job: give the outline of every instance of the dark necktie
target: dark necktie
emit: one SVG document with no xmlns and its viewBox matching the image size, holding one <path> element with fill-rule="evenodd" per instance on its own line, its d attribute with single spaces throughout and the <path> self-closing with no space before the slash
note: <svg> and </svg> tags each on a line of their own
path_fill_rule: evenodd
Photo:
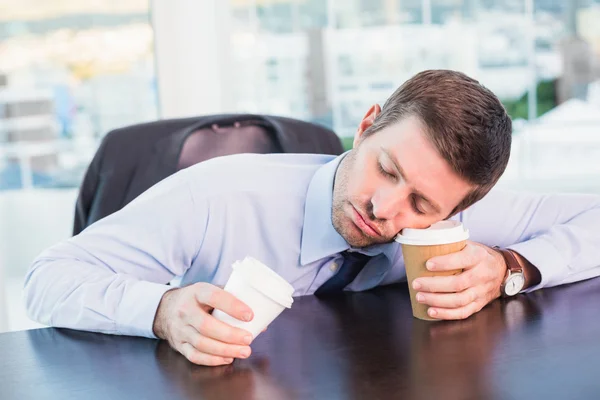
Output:
<svg viewBox="0 0 600 400">
<path fill-rule="evenodd" d="M 349 284 L 353 281 L 366 264 L 371 257 L 360 253 L 346 251 L 341 253 L 344 259 L 343 263 L 339 271 L 315 291 L 315 295 L 326 295 L 340 292 Z"/>
</svg>

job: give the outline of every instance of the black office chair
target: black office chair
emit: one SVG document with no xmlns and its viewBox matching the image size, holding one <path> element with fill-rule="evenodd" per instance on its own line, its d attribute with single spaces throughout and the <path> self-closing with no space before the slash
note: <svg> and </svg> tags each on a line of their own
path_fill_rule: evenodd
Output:
<svg viewBox="0 0 600 400">
<path fill-rule="evenodd" d="M 343 151 L 342 143 L 334 132 L 319 125 L 288 118 L 262 115 L 228 114 L 182 119 L 165 120 L 131 126 L 112 131 L 105 136 L 86 173 L 77 199 L 73 235 L 77 234 L 94 222 L 119 210 L 150 187 L 179 170 L 214 157 L 240 153 L 308 153 L 340 155 Z"/>
</svg>

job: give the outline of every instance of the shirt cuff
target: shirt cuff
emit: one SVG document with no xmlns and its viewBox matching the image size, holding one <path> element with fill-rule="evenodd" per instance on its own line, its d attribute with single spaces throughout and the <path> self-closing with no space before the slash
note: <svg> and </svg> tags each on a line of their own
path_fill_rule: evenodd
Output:
<svg viewBox="0 0 600 400">
<path fill-rule="evenodd" d="M 163 295 L 169 290 L 174 288 L 171 286 L 144 281 L 134 281 L 129 284 L 121 299 L 116 316 L 116 331 L 121 335 L 139 336 L 151 338 L 157 338 L 153 331 L 153 325 L 156 312 Z"/>
<path fill-rule="evenodd" d="M 506 247 L 518 253 L 527 260 L 540 271 L 541 276 L 541 280 L 539 284 L 530 287 L 523 291 L 526 293 L 531 292 L 544 287 L 555 286 L 561 283 L 567 276 L 569 272 L 567 266 L 567 262 L 564 258 L 564 255 L 550 242 L 544 236 L 540 236 L 533 239 Z"/>
</svg>

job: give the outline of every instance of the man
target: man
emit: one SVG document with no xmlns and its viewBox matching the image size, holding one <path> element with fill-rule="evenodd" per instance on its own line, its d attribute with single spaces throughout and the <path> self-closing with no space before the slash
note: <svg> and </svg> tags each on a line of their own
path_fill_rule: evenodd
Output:
<svg viewBox="0 0 600 400">
<path fill-rule="evenodd" d="M 458 72 L 426 71 L 410 79 L 389 98 L 382 109 L 374 104 L 358 126 L 353 150 L 339 157 L 316 155 L 239 155 L 214 159 L 189 168 L 162 181 L 120 211 L 92 225 L 81 234 L 40 254 L 26 277 L 25 293 L 28 312 L 33 319 L 55 326 L 111 333 L 163 338 L 195 364 L 222 365 L 250 355 L 250 333 L 227 325 L 210 316 L 212 309 L 219 309 L 241 320 L 252 320 L 252 309 L 218 287 L 226 282 L 233 262 L 249 255 L 261 260 L 294 285 L 295 295 L 328 294 L 343 290 L 360 291 L 406 279 L 401 250 L 392 238 L 405 227 L 424 227 L 449 217 L 461 220 L 470 230 L 472 240 L 462 252 L 429 260 L 431 270 L 464 269 L 460 275 L 438 278 L 424 278 L 414 281 L 419 301 L 430 306 L 429 315 L 442 319 L 466 318 L 500 296 L 508 274 L 505 251 L 489 247 L 510 248 L 525 276 L 527 291 L 600 275 L 599 238 L 594 232 L 600 224 L 600 198 L 586 195 L 520 195 L 496 190 L 486 195 L 502 175 L 510 156 L 511 122 L 498 99 L 476 81 Z"/>
</svg>

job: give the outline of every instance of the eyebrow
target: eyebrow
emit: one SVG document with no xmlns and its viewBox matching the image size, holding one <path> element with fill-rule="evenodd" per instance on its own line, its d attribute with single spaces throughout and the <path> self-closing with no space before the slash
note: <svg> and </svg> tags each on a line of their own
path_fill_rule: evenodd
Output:
<svg viewBox="0 0 600 400">
<path fill-rule="evenodd" d="M 388 158 L 390 159 L 400 175 L 405 182 L 410 183 L 407 178 L 405 173 L 400 164 L 391 154 L 387 149 L 381 147 L 381 149 Z M 428 198 L 421 192 L 414 188 L 413 187 L 413 192 L 418 196 L 428 203 L 437 213 L 441 213 L 441 208 L 435 203 Z"/>
</svg>

